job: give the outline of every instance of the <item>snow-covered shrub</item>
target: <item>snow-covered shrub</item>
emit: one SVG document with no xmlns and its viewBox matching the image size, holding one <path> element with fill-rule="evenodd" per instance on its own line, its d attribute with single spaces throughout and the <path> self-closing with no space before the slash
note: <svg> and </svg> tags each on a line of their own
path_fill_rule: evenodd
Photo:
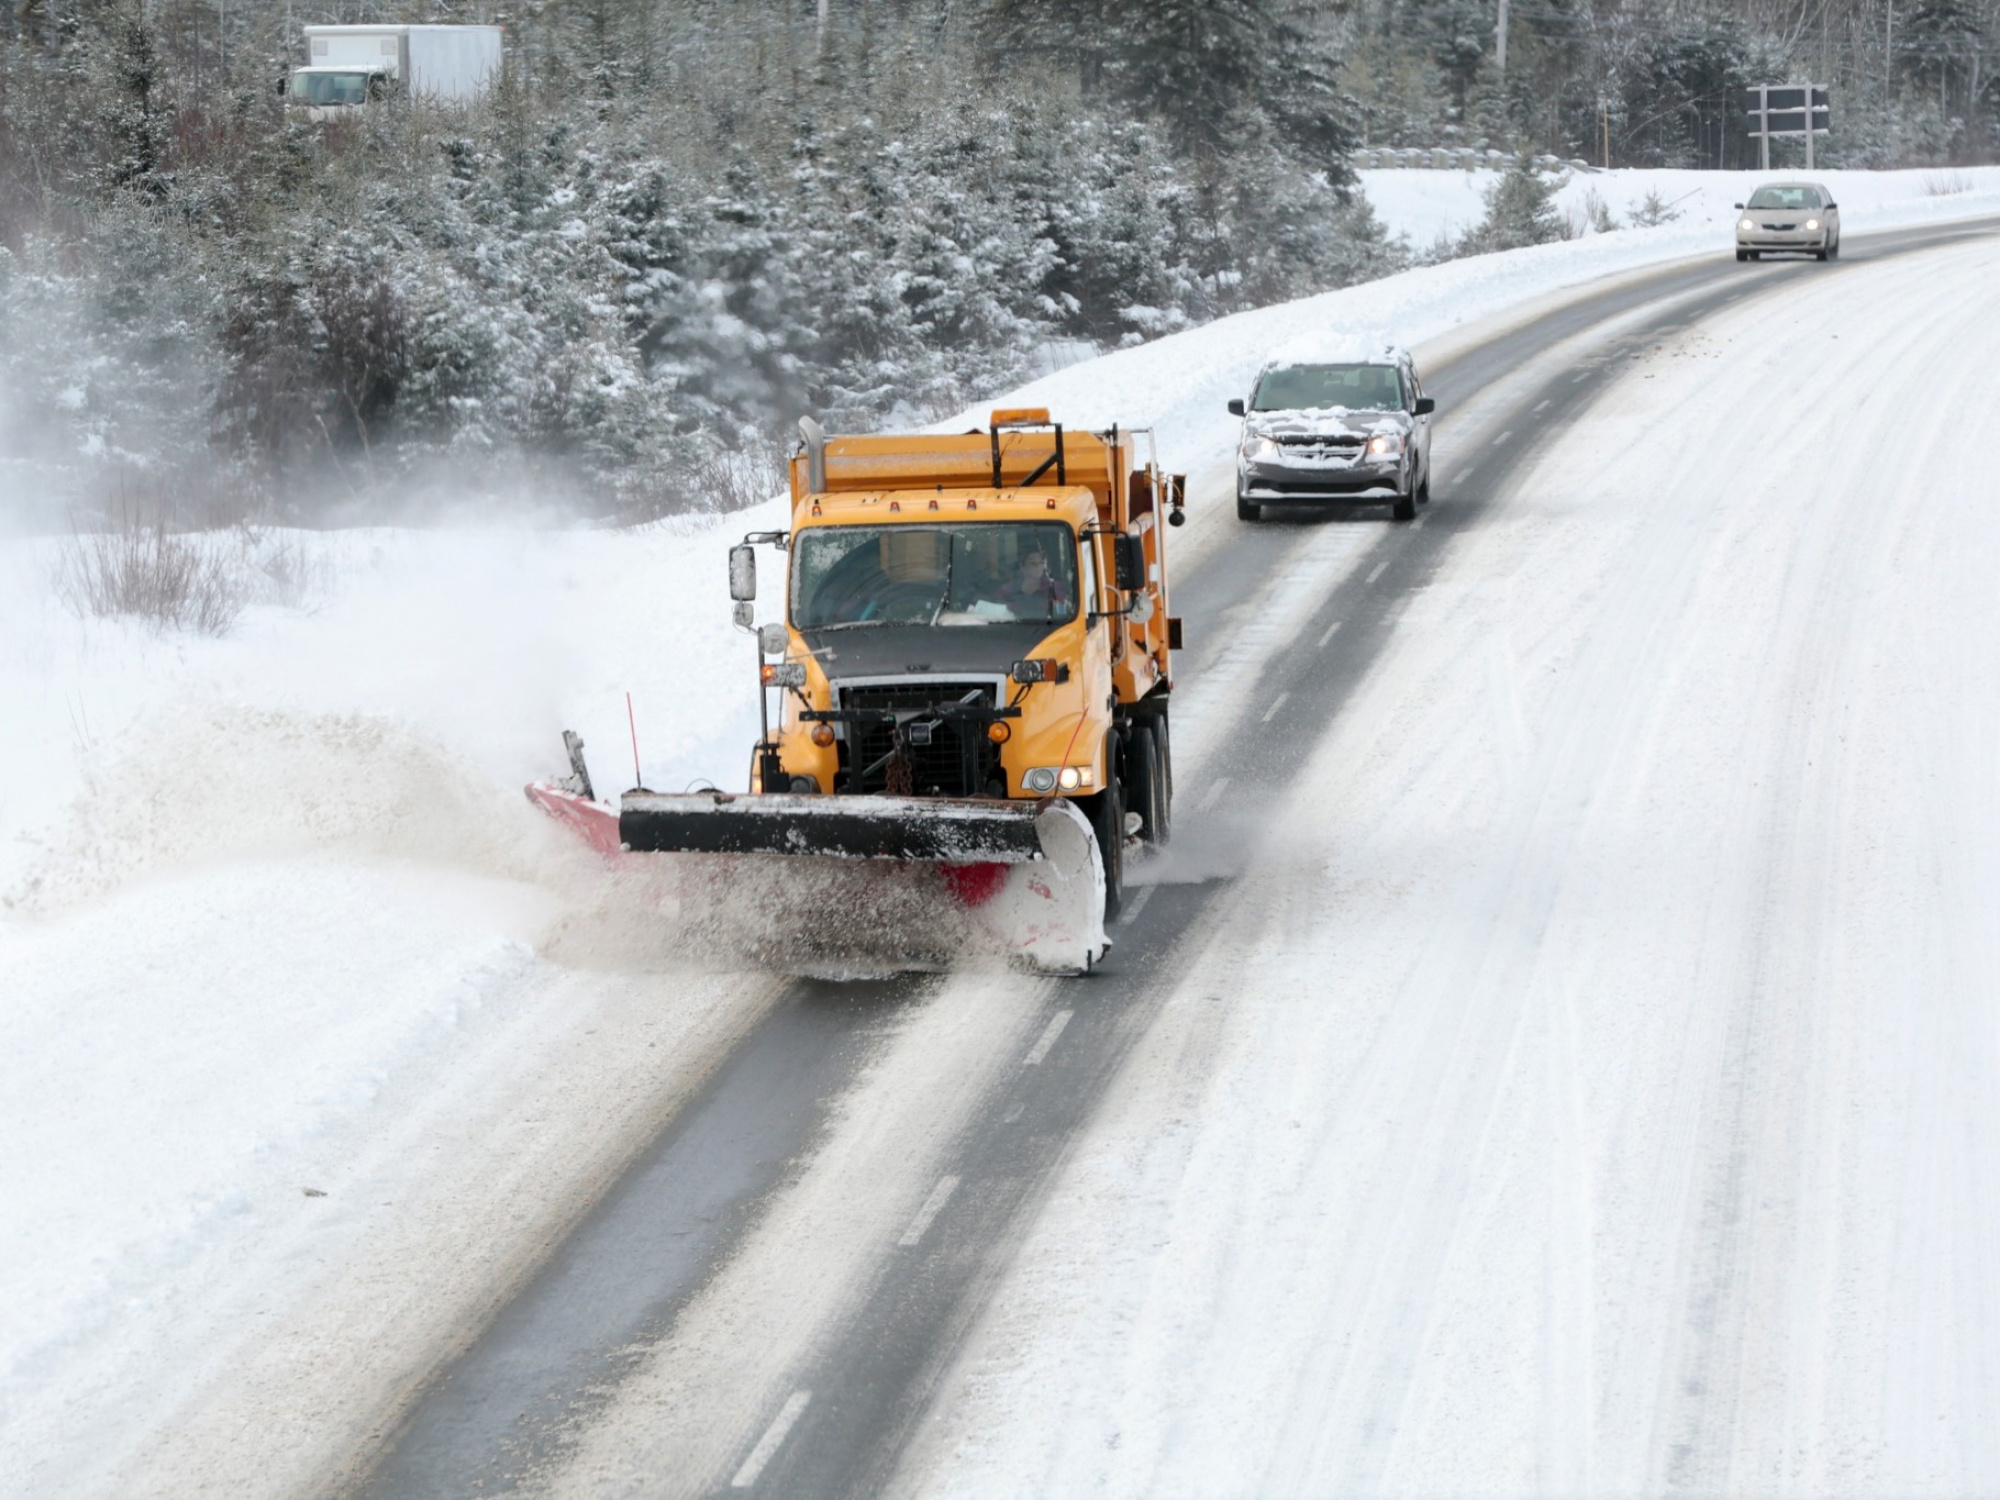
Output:
<svg viewBox="0 0 2000 1500">
<path fill-rule="evenodd" d="M 134 524 L 109 532 L 74 533 L 59 543 L 52 580 L 58 598 L 81 618 L 133 618 L 161 628 L 180 628 L 211 635 L 223 635 L 235 622 L 244 605 L 244 590 L 233 546 L 225 533 L 175 533 L 158 524 Z"/>
<path fill-rule="evenodd" d="M 1532 162 L 1523 156 L 1485 191 L 1486 216 L 1461 241 L 1461 253 L 1483 253 L 1557 241 L 1566 237 L 1566 226 L 1553 201 L 1553 185 L 1538 172 Z"/>
</svg>

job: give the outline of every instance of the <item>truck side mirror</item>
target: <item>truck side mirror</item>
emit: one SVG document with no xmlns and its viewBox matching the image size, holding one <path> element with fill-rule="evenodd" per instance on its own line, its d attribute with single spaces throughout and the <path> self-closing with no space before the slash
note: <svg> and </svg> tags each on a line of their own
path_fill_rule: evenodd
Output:
<svg viewBox="0 0 2000 1500">
<path fill-rule="evenodd" d="M 1131 592 L 1145 588 L 1147 567 L 1143 541 L 1139 536 L 1121 533 L 1114 538 L 1115 585 L 1120 591 Z"/>
<path fill-rule="evenodd" d="M 1244 416 L 1246 412 L 1246 402 L 1239 397 L 1228 401 L 1228 411 L 1230 415 L 1240 417 Z"/>
<path fill-rule="evenodd" d="M 747 543 L 734 546 L 729 551 L 729 586 L 731 599 L 739 602 L 755 600 L 756 595 L 756 569 L 754 548 Z"/>
<path fill-rule="evenodd" d="M 1436 410 L 1435 398 L 1424 396 L 1417 399 L 1413 408 L 1414 414 L 1419 416 L 1430 415 Z"/>
</svg>

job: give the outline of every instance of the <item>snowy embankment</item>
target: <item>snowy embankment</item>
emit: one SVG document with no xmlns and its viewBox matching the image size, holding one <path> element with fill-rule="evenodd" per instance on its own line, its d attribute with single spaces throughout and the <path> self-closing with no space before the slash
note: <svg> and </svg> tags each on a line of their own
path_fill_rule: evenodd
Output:
<svg viewBox="0 0 2000 1500">
<path fill-rule="evenodd" d="M 412 1288 L 476 1281 L 456 1260 L 490 1213 L 496 1240 L 514 1224 L 502 1202 L 419 1219 L 438 1179 L 473 1170 L 479 1147 L 424 1126 L 440 1096 L 496 1105 L 508 1080 L 530 1076 L 549 1098 L 510 1127 L 586 1135 L 661 1106 L 643 1100 L 614 1110 L 622 1045 L 652 1048 L 655 1076 L 697 1065 L 759 991 L 731 995 L 597 940 L 590 871 L 524 804 L 518 784 L 556 768 L 562 726 L 583 731 L 604 790 L 629 781 L 625 692 L 633 693 L 646 782 L 676 791 L 700 776 L 739 785 L 756 721 L 750 641 L 729 629 L 721 548 L 743 530 L 783 524 L 776 505 L 716 522 L 635 533 L 373 532 L 309 538 L 324 586 L 307 606 L 256 605 L 223 640 L 156 635 L 131 624 L 75 621 L 51 594 L 49 542 L 0 546 L 0 1104 L 10 1144 L 0 1178 L 9 1213 L 0 1247 L 0 1489 L 71 1489 L 181 1391 L 224 1331 L 205 1318 L 229 1300 L 278 1310 L 367 1244 L 397 1244 Z M 1270 353 L 1305 338 L 1372 333 L 1434 348 L 1584 282 L 1693 254 L 1726 255 L 1727 229 L 1709 218 L 1446 265 L 1248 315 L 1066 370 L 997 401 L 1051 405 L 1066 422 L 1153 422 L 1167 463 L 1201 473 L 1226 460 L 1235 431 L 1222 406 Z M 1873 197 L 1854 174 L 1835 174 L 1849 231 L 2000 210 L 2000 175 L 1949 199 L 1924 197 L 1916 174 L 1889 174 Z M 408 1292 L 408 1346 L 352 1380 L 385 1379 L 418 1359 L 453 1305 Z M 375 1202 L 349 1202 L 362 1162 Z"/>
</svg>

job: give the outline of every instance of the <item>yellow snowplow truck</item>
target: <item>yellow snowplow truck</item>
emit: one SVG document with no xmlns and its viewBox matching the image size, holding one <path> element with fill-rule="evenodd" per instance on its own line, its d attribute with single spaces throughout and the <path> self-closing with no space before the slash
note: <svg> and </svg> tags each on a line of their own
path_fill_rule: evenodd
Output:
<svg viewBox="0 0 2000 1500">
<path fill-rule="evenodd" d="M 1061 973 L 1086 969 L 1108 946 L 1103 927 L 1118 913 L 1130 847 L 1165 843 L 1171 826 L 1171 653 L 1180 646 L 1180 623 L 1169 615 L 1165 527 L 1183 521 L 1184 478 L 1159 471 L 1147 431 L 1068 431 L 1041 409 L 993 411 L 988 428 L 963 434 L 829 437 L 808 419 L 791 469 L 792 523 L 789 532 L 752 534 L 728 558 L 737 623 L 757 637 L 765 727 L 752 753 L 748 794 L 628 792 L 617 810 L 619 852 L 863 861 L 932 884 L 1027 966 Z M 782 621 L 755 625 L 758 547 L 779 548 L 789 560 Z M 576 779 L 529 792 L 560 817 L 587 826 L 588 778 L 573 750 Z"/>
</svg>

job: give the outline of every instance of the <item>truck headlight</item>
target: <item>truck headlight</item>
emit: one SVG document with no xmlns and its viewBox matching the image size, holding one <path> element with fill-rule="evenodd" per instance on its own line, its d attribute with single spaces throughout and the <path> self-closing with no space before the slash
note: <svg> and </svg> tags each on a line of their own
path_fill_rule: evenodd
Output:
<svg viewBox="0 0 2000 1500">
<path fill-rule="evenodd" d="M 1245 436 L 1240 447 L 1240 454 L 1243 459 L 1250 461 L 1277 458 L 1280 453 L 1279 445 L 1271 438 L 1254 434 Z"/>
<path fill-rule="evenodd" d="M 1038 767 L 1027 770 L 1021 778 L 1024 789 L 1037 794 L 1046 794 L 1054 791 L 1059 787 L 1064 790 L 1087 788 L 1094 784 L 1094 775 L 1090 767 L 1063 766 L 1059 767 Z"/>
<path fill-rule="evenodd" d="M 1400 433 L 1377 433 L 1369 438 L 1366 448 L 1367 457 L 1372 460 L 1385 460 L 1401 456 L 1404 448 L 1404 440 Z"/>
</svg>

